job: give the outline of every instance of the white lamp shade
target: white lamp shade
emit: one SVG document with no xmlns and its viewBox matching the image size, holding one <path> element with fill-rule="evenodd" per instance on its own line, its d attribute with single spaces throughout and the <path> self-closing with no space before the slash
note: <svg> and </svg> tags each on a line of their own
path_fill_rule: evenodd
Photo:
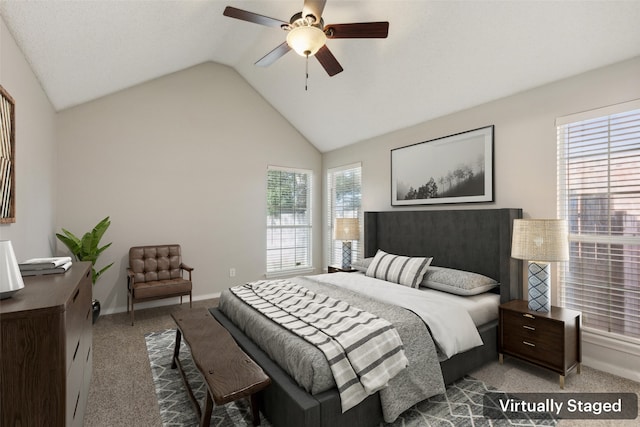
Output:
<svg viewBox="0 0 640 427">
<path fill-rule="evenodd" d="M 536 261 L 550 262 L 567 261 L 569 258 L 568 231 L 567 221 L 558 219 L 515 219 L 513 225 L 512 251 L 511 256 L 517 259 Z"/>
<path fill-rule="evenodd" d="M 325 43 L 327 38 L 324 32 L 318 27 L 302 25 L 291 29 L 287 35 L 286 39 L 289 46 L 302 56 L 313 56 Z"/>
<path fill-rule="evenodd" d="M 334 239 L 337 240 L 348 241 L 359 240 L 359 222 L 358 218 L 337 218 L 335 222 L 334 235 Z"/>
<path fill-rule="evenodd" d="M 2 240 L 0 243 L 0 299 L 8 298 L 14 293 L 23 288 L 24 288 L 24 284 L 15 255 L 10 240 Z"/>
</svg>

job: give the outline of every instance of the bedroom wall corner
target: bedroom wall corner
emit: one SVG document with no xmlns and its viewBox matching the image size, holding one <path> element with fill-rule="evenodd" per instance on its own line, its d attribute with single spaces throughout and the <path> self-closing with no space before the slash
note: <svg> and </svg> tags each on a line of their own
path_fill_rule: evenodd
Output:
<svg viewBox="0 0 640 427">
<path fill-rule="evenodd" d="M 15 179 L 16 191 L 15 195 L 16 223 L 0 224 L 0 240 L 11 240 L 18 262 L 33 257 L 51 256 L 55 244 L 54 227 L 56 180 L 55 170 L 56 164 L 55 118 L 56 114 L 35 73 L 30 66 L 1 16 L 0 19 L 0 83 L 15 101 L 16 149 Z"/>
<path fill-rule="evenodd" d="M 182 245 L 184 262 L 193 267 L 194 299 L 212 298 L 228 287 L 263 278 L 266 267 L 266 178 L 268 165 L 310 169 L 315 183 L 321 180 L 321 154 L 229 66 L 207 62 L 60 112 L 58 123 L 60 186 L 65 189 L 58 194 L 57 225 L 78 233 L 84 232 L 108 214 L 111 218 L 111 226 L 103 240 L 114 244 L 103 254 L 102 262 L 115 261 L 114 265 L 94 287 L 94 296 L 100 300 L 105 313 L 125 311 L 127 298 L 125 269 L 128 265 L 128 249 L 136 245 L 178 243 Z M 321 196 L 317 190 L 313 202 L 314 234 L 313 258 L 316 269 L 321 267 Z M 146 305 L 176 304 L 178 298 Z M 237 275 L 231 278 L 232 267 Z"/>
</svg>

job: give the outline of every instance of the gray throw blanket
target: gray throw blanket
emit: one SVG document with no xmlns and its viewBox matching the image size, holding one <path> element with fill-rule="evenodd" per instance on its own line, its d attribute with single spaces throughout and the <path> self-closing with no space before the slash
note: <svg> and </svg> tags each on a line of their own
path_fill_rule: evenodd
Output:
<svg viewBox="0 0 640 427">
<path fill-rule="evenodd" d="M 342 413 L 353 407 L 368 396 L 387 386 L 388 382 L 407 366 L 408 361 L 404 353 L 402 341 L 394 327 L 387 321 L 342 301 L 314 292 L 285 280 L 259 281 L 231 288 L 232 292 L 246 303 L 285 328 L 319 348 L 327 358 L 341 397 Z"/>
<path fill-rule="evenodd" d="M 409 361 L 409 366 L 389 381 L 389 385 L 379 391 L 383 415 L 386 422 L 393 422 L 403 412 L 415 404 L 434 395 L 444 393 L 445 389 L 434 343 L 424 322 L 415 314 L 400 307 L 383 303 L 367 296 L 326 283 L 311 276 L 287 279 L 314 292 L 329 295 L 375 315 L 392 323 L 398 332 L 403 343 L 405 354 Z M 313 396 L 336 386 L 326 358 L 320 350 L 253 309 L 227 289 L 221 293 L 219 307 L 222 312 L 296 381 L 305 390 Z"/>
</svg>

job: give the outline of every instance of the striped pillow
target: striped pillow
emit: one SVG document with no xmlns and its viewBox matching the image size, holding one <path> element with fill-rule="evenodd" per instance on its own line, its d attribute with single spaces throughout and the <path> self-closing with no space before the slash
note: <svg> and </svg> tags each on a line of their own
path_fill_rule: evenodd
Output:
<svg viewBox="0 0 640 427">
<path fill-rule="evenodd" d="M 381 250 L 378 250 L 373 260 L 367 269 L 366 275 L 372 277 L 414 288 L 418 288 L 428 267 L 432 261 L 432 257 L 409 257 L 389 254 Z"/>
</svg>

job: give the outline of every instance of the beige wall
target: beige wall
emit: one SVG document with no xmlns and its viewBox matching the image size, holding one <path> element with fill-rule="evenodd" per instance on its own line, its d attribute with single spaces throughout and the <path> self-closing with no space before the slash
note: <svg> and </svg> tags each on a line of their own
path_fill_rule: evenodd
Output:
<svg viewBox="0 0 640 427">
<path fill-rule="evenodd" d="M 100 300 L 107 312 L 124 310 L 126 306 L 126 286 L 125 271 L 129 246 L 150 244 L 177 243 L 182 244 L 184 261 L 194 267 L 194 297 L 211 296 L 233 285 L 262 278 L 265 272 L 266 200 L 266 174 L 268 165 L 287 166 L 314 170 L 314 182 L 320 183 L 321 154 L 231 68 L 211 63 L 206 63 L 61 112 L 58 117 L 56 138 L 59 144 L 58 181 L 59 185 L 57 225 L 80 235 L 108 214 L 112 222 L 103 242 L 114 242 L 98 263 L 116 262 L 94 287 L 94 296 Z M 320 268 L 321 252 L 321 228 L 317 227 L 314 237 L 314 267 Z M 314 217 L 320 225 L 321 214 L 319 190 L 314 201 Z M 236 277 L 230 278 L 229 269 L 236 268 Z"/>
<path fill-rule="evenodd" d="M 495 171 L 495 203 L 417 207 L 419 209 L 455 209 L 517 207 L 524 208 L 525 216 L 536 218 L 556 216 L 556 117 L 640 98 L 640 57 L 525 92 L 361 142 L 323 155 L 323 170 L 345 164 L 361 161 L 363 165 L 363 210 L 391 210 L 390 199 L 390 149 L 400 147 L 490 125 L 495 125 L 494 165 Z M 425 103 L 431 102 L 426 95 Z"/>
<path fill-rule="evenodd" d="M 391 210 L 390 199 L 390 150 L 399 147 L 493 124 L 495 128 L 494 162 L 495 178 L 495 203 L 417 207 L 419 209 L 469 209 L 518 207 L 524 209 L 524 217 L 537 218 L 556 217 L 556 134 L 555 119 L 562 116 L 640 98 L 640 57 L 563 80 L 460 112 L 433 120 L 324 154 L 322 170 L 345 164 L 361 161 L 363 181 L 362 196 L 364 210 Z M 583 334 L 585 363 L 595 367 L 640 381 L 637 367 L 640 362 L 640 346 L 592 335 Z M 551 287 L 556 293 L 558 287 Z M 433 262 L 437 266 L 437 256 Z M 552 299 L 557 303 L 557 295 Z"/>
<path fill-rule="evenodd" d="M 0 16 L 0 84 L 9 92 L 16 104 L 16 222 L 11 224 L 0 224 L 0 240 L 11 240 L 18 260 L 22 260 L 32 257 L 51 255 L 55 243 L 53 238 L 55 207 L 55 170 L 56 166 L 55 121 L 55 113 L 47 97 Z"/>
</svg>

